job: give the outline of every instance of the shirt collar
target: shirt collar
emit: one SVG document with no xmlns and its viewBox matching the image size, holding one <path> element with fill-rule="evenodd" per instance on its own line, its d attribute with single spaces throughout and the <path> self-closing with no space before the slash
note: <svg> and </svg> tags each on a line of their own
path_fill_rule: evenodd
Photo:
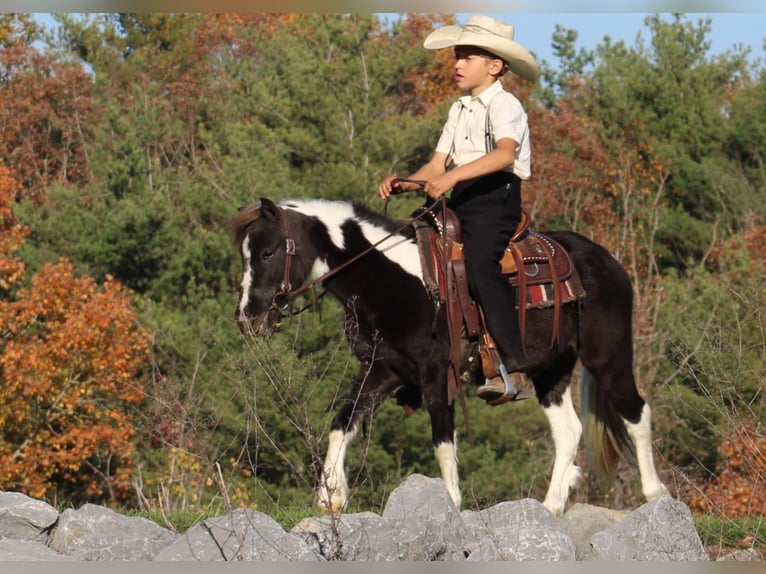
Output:
<svg viewBox="0 0 766 574">
<path fill-rule="evenodd" d="M 478 95 L 473 97 L 470 93 L 460 97 L 459 100 L 464 107 L 468 107 L 471 102 L 478 102 L 485 107 L 487 107 L 494 96 L 503 90 L 503 85 L 499 79 L 492 84 Z"/>
</svg>

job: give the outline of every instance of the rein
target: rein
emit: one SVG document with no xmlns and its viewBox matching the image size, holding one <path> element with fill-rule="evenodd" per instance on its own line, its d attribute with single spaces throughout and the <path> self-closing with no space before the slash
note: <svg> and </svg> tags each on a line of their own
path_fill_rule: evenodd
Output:
<svg viewBox="0 0 766 574">
<path fill-rule="evenodd" d="M 279 290 L 272 299 L 271 308 L 283 311 L 291 306 L 292 300 L 306 292 L 315 288 L 317 284 L 321 283 L 371 252 L 379 245 L 413 224 L 411 219 L 392 232 L 339 265 L 331 269 L 319 277 L 297 289 L 293 290 L 290 280 L 291 261 L 296 252 L 296 245 L 291 236 L 287 210 L 279 207 L 285 231 L 286 251 L 285 267 L 282 282 Z M 441 199 L 417 215 L 413 220 L 418 220 L 435 209 Z M 426 182 L 422 180 L 396 179 L 392 182 L 402 182 L 416 184 L 422 188 Z M 298 311 L 290 314 L 295 315 L 307 309 L 308 304 Z M 401 190 L 397 192 L 392 191 L 392 195 L 397 195 L 409 190 Z M 388 202 L 387 197 L 384 210 Z"/>
</svg>

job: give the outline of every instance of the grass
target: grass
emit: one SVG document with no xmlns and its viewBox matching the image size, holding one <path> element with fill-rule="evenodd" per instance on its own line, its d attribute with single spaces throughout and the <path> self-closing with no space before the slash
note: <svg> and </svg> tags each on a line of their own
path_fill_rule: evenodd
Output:
<svg viewBox="0 0 766 574">
<path fill-rule="evenodd" d="M 714 557 L 726 554 L 734 550 L 751 546 L 763 556 L 766 551 L 766 517 L 760 516 L 745 516 L 729 518 L 711 514 L 694 515 L 695 527 L 708 553 Z"/>
</svg>

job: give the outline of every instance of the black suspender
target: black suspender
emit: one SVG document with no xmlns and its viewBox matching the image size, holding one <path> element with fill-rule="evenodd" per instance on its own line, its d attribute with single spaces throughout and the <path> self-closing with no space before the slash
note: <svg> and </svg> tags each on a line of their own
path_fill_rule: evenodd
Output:
<svg viewBox="0 0 766 574">
<path fill-rule="evenodd" d="M 487 105 L 485 125 L 485 149 L 487 154 L 494 149 L 494 141 L 490 119 L 490 110 L 491 102 L 495 100 L 494 96 Z"/>
<path fill-rule="evenodd" d="M 487 104 L 485 120 L 485 150 L 487 154 L 495 149 L 494 140 L 490 118 L 490 107 L 495 98 L 494 95 L 491 101 Z M 447 156 L 446 164 L 450 166 L 455 150 L 455 134 L 453 134 L 451 146 Z M 463 111 L 466 107 L 461 101 L 460 103 L 460 111 L 455 125 L 457 126 L 462 115 Z"/>
</svg>

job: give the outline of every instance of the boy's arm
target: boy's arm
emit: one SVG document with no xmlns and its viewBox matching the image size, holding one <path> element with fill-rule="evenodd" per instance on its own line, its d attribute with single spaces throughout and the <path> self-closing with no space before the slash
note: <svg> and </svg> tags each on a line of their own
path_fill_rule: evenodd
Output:
<svg viewBox="0 0 766 574">
<path fill-rule="evenodd" d="M 447 155 L 440 152 L 435 152 L 430 160 L 406 179 L 429 181 L 435 177 L 442 175 L 446 172 L 446 165 Z M 382 198 L 388 197 L 391 193 L 393 180 L 399 177 L 395 174 L 391 174 L 384 179 L 379 186 L 377 194 Z M 419 188 L 416 184 L 405 182 L 397 182 L 396 187 L 405 190 L 414 190 Z"/>
<path fill-rule="evenodd" d="M 452 189 L 460 182 L 499 171 L 513 165 L 515 157 L 517 142 L 510 138 L 502 138 L 496 142 L 496 148 L 489 153 L 475 160 L 449 171 L 437 174 L 431 178 L 419 178 L 429 180 L 424 189 L 429 197 L 436 199 Z"/>
</svg>

